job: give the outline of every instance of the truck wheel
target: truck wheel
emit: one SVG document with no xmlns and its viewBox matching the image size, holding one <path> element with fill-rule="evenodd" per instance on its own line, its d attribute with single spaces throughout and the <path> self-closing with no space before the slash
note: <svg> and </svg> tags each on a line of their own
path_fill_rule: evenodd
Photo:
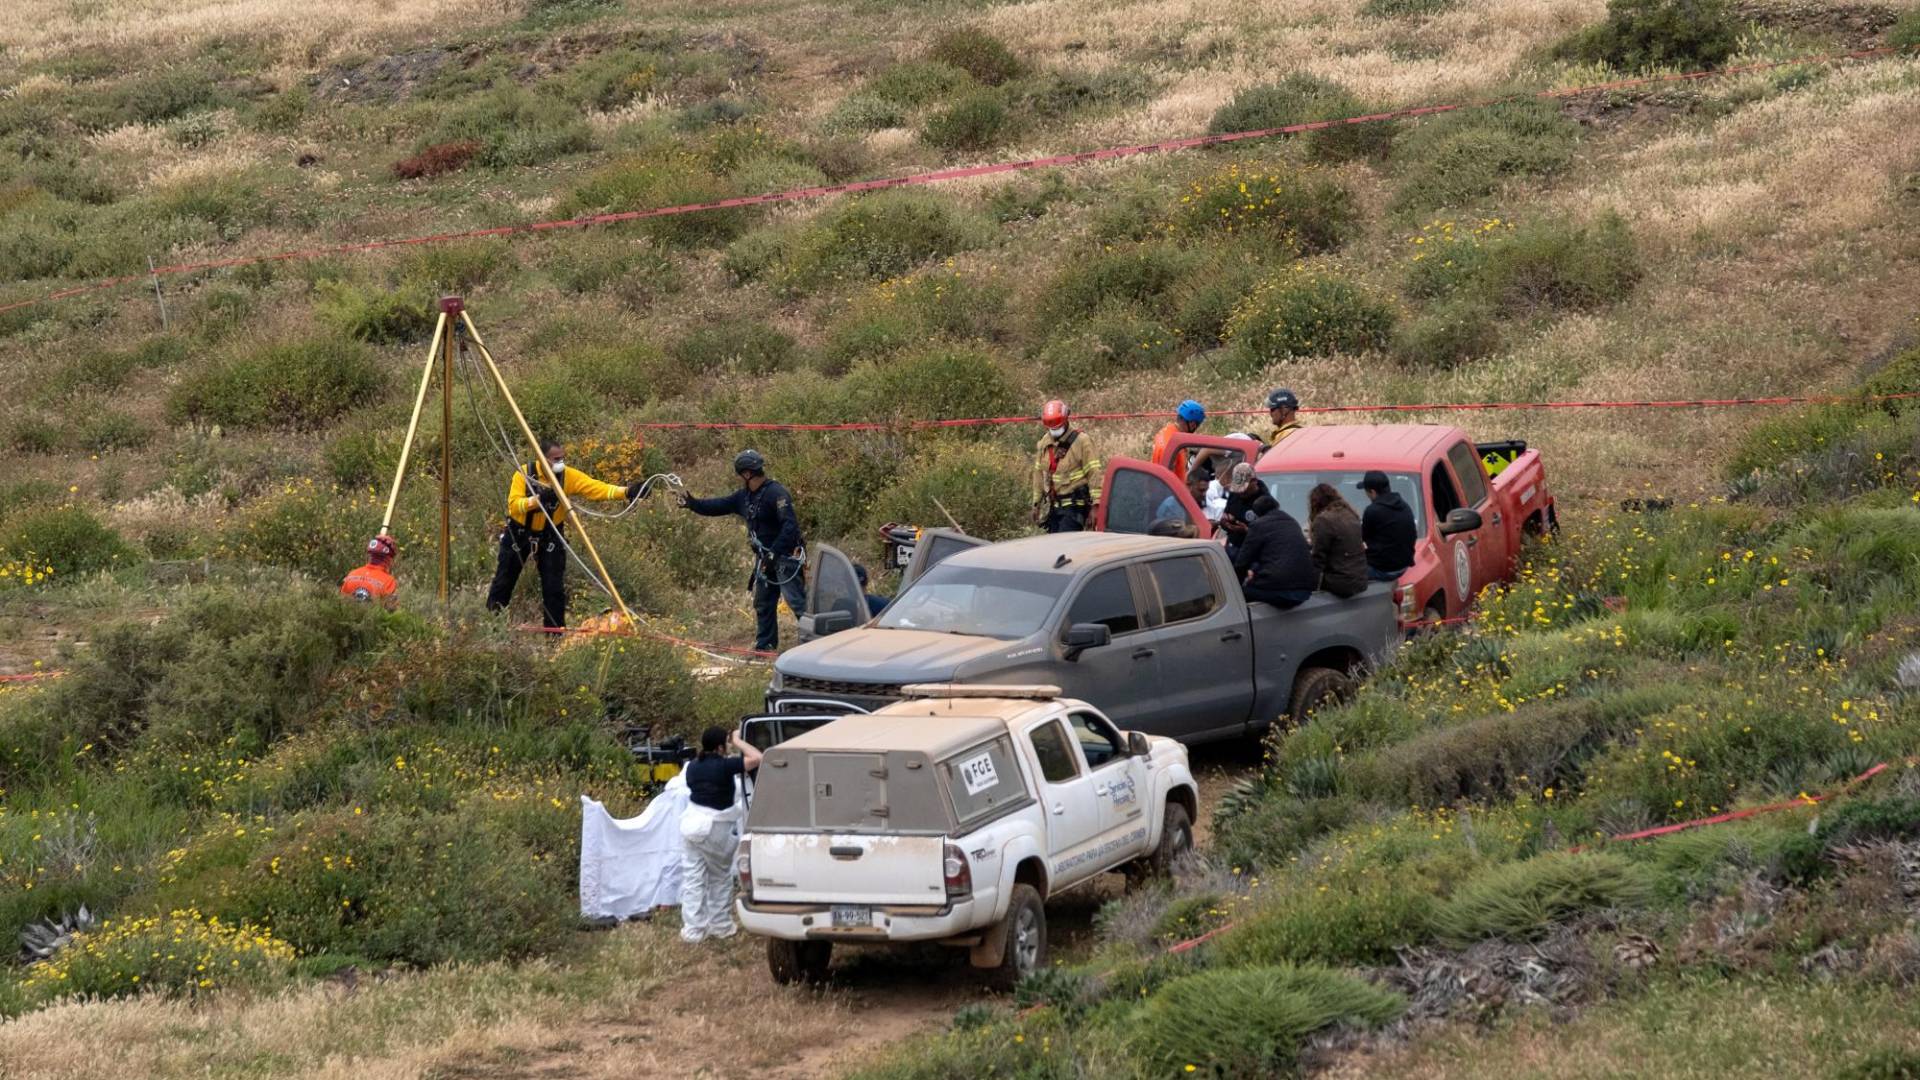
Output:
<svg viewBox="0 0 1920 1080">
<path fill-rule="evenodd" d="M 1010 991 L 1027 975 L 1044 967 L 1047 953 L 1047 932 L 1043 902 L 1037 890 L 1025 883 L 1014 884 L 1005 923 L 1005 949 L 999 965 L 992 970 L 988 980 L 998 989 Z"/>
<path fill-rule="evenodd" d="M 769 938 L 767 950 L 769 969 L 774 981 L 781 986 L 797 983 L 818 984 L 826 982 L 833 943 L 826 941 L 797 941 Z"/>
<path fill-rule="evenodd" d="M 1307 721 L 1309 713 L 1326 705 L 1339 703 L 1351 695 L 1354 685 L 1352 678 L 1343 671 L 1322 667 L 1303 668 L 1296 676 L 1289 711 L 1289 724 L 1296 728 Z"/>
<path fill-rule="evenodd" d="M 1161 879 L 1172 877 L 1175 862 L 1193 847 L 1193 833 L 1189 815 L 1185 807 L 1177 803 L 1169 802 L 1165 809 L 1161 839 L 1156 848 L 1146 859 L 1146 870 L 1149 877 Z"/>
</svg>

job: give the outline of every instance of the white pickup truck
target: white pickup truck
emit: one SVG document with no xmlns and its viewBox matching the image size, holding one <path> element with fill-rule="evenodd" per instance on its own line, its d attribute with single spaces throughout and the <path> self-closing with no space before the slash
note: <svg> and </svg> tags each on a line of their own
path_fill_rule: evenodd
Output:
<svg viewBox="0 0 1920 1080">
<path fill-rule="evenodd" d="M 1163 874 L 1191 844 L 1198 797 L 1185 748 L 1173 739 L 1121 732 L 1099 710 L 1048 687 L 916 685 L 903 688 L 909 698 L 871 714 L 846 716 L 767 749 L 760 766 L 738 856 L 740 921 L 749 931 L 768 937 L 769 968 L 778 983 L 824 979 L 834 943 L 883 944 L 928 941 L 969 948 L 972 965 L 992 970 L 993 981 L 1006 988 L 1047 962 L 1046 898 L 1112 869 L 1142 877 Z"/>
</svg>

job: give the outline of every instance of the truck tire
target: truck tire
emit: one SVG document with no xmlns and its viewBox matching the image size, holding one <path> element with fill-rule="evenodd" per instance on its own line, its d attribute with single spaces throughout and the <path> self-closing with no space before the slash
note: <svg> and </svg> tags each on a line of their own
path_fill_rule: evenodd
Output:
<svg viewBox="0 0 1920 1080">
<path fill-rule="evenodd" d="M 1162 879 L 1171 878 L 1176 861 L 1193 847 L 1192 825 L 1186 807 L 1170 801 L 1165 808 L 1161 838 L 1155 849 L 1145 860 L 1145 871 L 1150 878 Z"/>
<path fill-rule="evenodd" d="M 1008 911 L 1004 921 L 1005 948 L 999 964 L 991 970 L 988 979 L 995 988 L 1009 992 L 1027 975 L 1044 968 L 1047 957 L 1047 933 L 1044 906 L 1038 891 L 1029 884 L 1019 883 L 1013 886 Z"/>
<path fill-rule="evenodd" d="M 1354 688 L 1354 681 L 1345 671 L 1322 667 L 1301 668 L 1295 678 L 1288 716 L 1289 725 L 1296 728 L 1305 723 L 1310 712 L 1328 704 L 1337 704 L 1350 696 Z"/>
<path fill-rule="evenodd" d="M 783 985 L 802 983 L 813 985 L 824 983 L 827 979 L 832 943 L 827 941 L 794 941 L 769 937 L 767 947 L 769 970 L 776 984 Z"/>
</svg>

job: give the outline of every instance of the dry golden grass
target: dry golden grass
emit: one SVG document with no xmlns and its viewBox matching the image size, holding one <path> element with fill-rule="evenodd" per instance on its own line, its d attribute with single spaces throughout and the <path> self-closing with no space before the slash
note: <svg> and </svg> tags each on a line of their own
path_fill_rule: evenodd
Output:
<svg viewBox="0 0 1920 1080">
<path fill-rule="evenodd" d="M 470 27 L 519 15 L 522 5 L 511 0 L 414 0 L 404 3 L 364 0 L 113 0 L 98 4 L 82 4 L 61 0 L 13 0 L 0 24 L 0 43 L 13 59 L 32 60 L 61 51 L 170 49 L 222 36 L 270 40 L 279 56 L 310 63 L 374 45 L 394 36 L 438 26 Z"/>
</svg>

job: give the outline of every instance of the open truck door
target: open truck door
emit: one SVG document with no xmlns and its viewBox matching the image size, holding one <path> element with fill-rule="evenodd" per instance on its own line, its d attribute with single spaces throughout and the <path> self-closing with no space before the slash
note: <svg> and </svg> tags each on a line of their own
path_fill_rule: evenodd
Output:
<svg viewBox="0 0 1920 1080">
<path fill-rule="evenodd" d="M 1157 521 L 1189 526 L 1197 538 L 1211 538 L 1214 530 L 1182 481 L 1177 480 L 1167 469 L 1142 460 L 1121 457 L 1111 459 L 1104 478 L 1101 499 L 1097 508 L 1094 525 L 1096 531 L 1149 534 Z"/>
<path fill-rule="evenodd" d="M 950 529 L 930 528 L 920 530 L 912 556 L 903 569 L 900 587 L 902 591 L 926 571 L 952 555 L 970 548 L 986 545 L 989 541 Z"/>
<path fill-rule="evenodd" d="M 1194 434 L 1175 434 L 1167 444 L 1166 451 L 1170 461 L 1184 460 L 1197 464 L 1204 459 L 1210 467 L 1212 475 L 1224 485 L 1234 465 L 1244 462 L 1255 463 L 1265 448 L 1257 439 Z M 1176 476 L 1175 480 L 1184 481 L 1184 477 Z"/>
<path fill-rule="evenodd" d="M 798 614 L 799 640 L 803 642 L 863 624 L 869 618 L 864 592 L 850 559 L 831 545 L 822 544 L 815 547 L 808 568 L 808 593 L 804 612 Z"/>
</svg>

